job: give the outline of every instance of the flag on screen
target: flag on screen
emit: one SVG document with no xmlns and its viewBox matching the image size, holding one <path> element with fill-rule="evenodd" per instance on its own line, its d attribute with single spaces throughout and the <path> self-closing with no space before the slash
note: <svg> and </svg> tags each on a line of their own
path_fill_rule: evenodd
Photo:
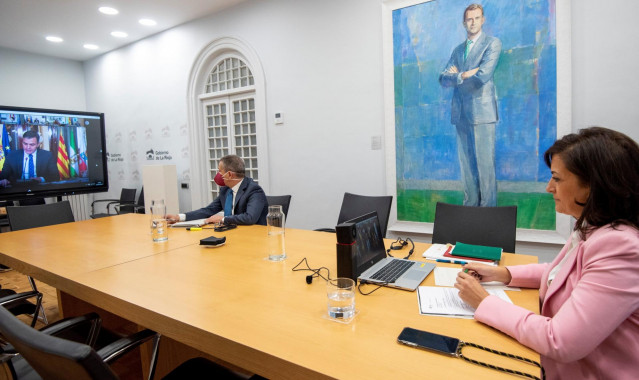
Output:
<svg viewBox="0 0 639 380">
<path fill-rule="evenodd" d="M 57 166 L 58 168 L 60 179 L 67 179 L 70 177 L 69 172 L 69 161 L 65 142 L 64 137 L 60 133 L 58 148 Z"/>
<path fill-rule="evenodd" d="M 78 177 L 79 169 L 75 135 L 74 128 L 69 128 L 69 143 L 68 141 L 69 164 L 70 176 L 71 178 Z"/>
<path fill-rule="evenodd" d="M 78 168 L 80 176 L 86 178 L 88 175 L 88 161 L 86 153 L 86 128 L 81 126 L 76 128 L 76 138 L 78 157 Z"/>
<path fill-rule="evenodd" d="M 79 163 L 78 162 L 79 173 L 81 177 L 86 177 L 87 175 L 87 168 L 88 170 L 87 163 L 87 159 L 86 155 L 83 151 L 82 153 L 78 155 L 78 159 Z"/>
<path fill-rule="evenodd" d="M 5 124 L 0 124 L 2 130 L 0 134 L 0 172 L 2 171 L 4 164 L 5 159 L 8 154 L 10 150 L 9 139 Z"/>
</svg>

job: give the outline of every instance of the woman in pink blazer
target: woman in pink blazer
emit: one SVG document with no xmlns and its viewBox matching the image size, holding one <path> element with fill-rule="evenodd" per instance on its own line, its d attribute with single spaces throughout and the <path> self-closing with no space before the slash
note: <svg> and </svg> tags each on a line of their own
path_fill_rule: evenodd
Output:
<svg viewBox="0 0 639 380">
<path fill-rule="evenodd" d="M 456 285 L 461 298 L 476 309 L 475 319 L 502 331 L 541 354 L 542 363 L 548 379 L 639 379 L 639 235 L 639 146 L 630 138 L 618 132 L 603 128 L 593 127 L 563 137 L 545 152 L 544 158 L 553 173 L 546 190 L 553 194 L 557 212 L 573 216 L 577 221 L 570 239 L 552 263 L 504 267 L 494 267 L 478 264 L 468 264 L 469 273 L 459 272 Z M 490 295 L 482 288 L 476 277 L 484 281 L 501 281 L 513 286 L 540 288 L 541 316 Z"/>
</svg>

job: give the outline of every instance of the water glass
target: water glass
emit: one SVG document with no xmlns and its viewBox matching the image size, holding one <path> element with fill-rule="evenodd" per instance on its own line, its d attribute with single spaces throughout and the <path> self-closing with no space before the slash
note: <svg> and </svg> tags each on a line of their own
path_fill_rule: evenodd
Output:
<svg viewBox="0 0 639 380">
<path fill-rule="evenodd" d="M 152 234 L 152 238 L 154 242 L 163 242 L 168 240 L 168 220 L 163 218 L 164 219 L 154 219 L 153 222 Z"/>
<path fill-rule="evenodd" d="M 166 208 L 165 203 L 163 199 L 157 200 L 151 200 L 151 231 L 152 237 L 154 242 L 159 242 L 168 240 L 168 222 L 166 219 Z"/>
<path fill-rule="evenodd" d="M 355 315 L 355 282 L 349 278 L 334 278 L 336 279 L 329 280 L 327 284 L 328 312 L 328 317 L 343 322 L 349 322 Z"/>
</svg>

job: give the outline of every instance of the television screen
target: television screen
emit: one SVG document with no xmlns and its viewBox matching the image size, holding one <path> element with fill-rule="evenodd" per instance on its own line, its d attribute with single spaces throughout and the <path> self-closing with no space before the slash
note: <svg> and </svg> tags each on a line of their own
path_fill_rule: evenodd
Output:
<svg viewBox="0 0 639 380">
<path fill-rule="evenodd" d="M 100 113 L 0 106 L 0 200 L 21 199 L 33 196 L 46 197 L 108 191 L 107 165 L 104 114 Z"/>
</svg>

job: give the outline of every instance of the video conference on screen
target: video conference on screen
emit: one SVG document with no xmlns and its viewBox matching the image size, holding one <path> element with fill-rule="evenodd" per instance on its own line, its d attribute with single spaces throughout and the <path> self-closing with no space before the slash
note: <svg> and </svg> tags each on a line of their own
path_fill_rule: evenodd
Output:
<svg viewBox="0 0 639 380">
<path fill-rule="evenodd" d="M 103 163 L 99 156 L 101 151 L 100 142 L 102 121 L 99 115 L 82 115 L 11 111 L 0 110 L 0 141 L 2 145 L 0 152 L 0 194 L 13 192 L 20 189 L 34 192 L 82 186 L 89 187 L 99 186 L 104 182 Z M 26 131 L 32 131 L 27 136 L 33 136 L 33 132 L 37 133 L 37 140 L 32 137 L 25 139 L 29 142 L 37 141 L 37 174 L 29 170 L 25 153 L 30 148 L 23 144 Z M 31 176 L 42 179 L 36 181 Z"/>
</svg>

